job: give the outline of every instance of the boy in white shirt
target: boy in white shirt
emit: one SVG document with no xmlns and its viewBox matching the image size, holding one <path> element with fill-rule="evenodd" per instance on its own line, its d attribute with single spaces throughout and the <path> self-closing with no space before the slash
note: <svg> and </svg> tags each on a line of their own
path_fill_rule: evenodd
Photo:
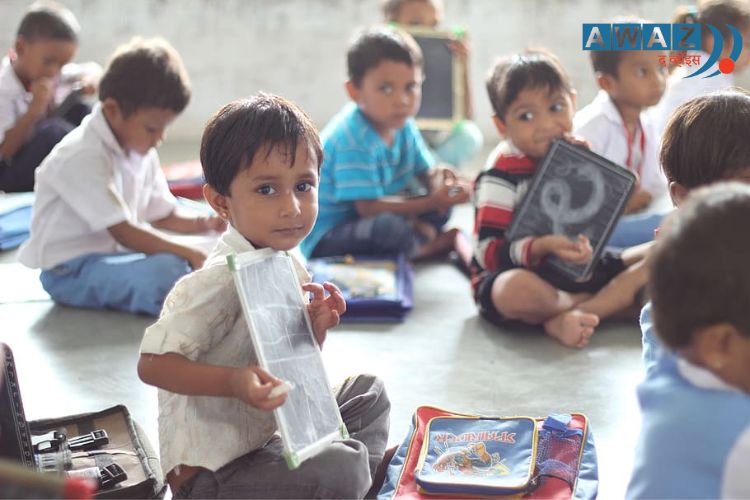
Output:
<svg viewBox="0 0 750 500">
<path fill-rule="evenodd" d="M 667 198 L 666 180 L 660 170 L 658 161 L 659 139 L 645 110 L 659 102 L 664 91 L 668 72 L 666 66 L 660 64 L 659 56 L 666 57 L 667 51 L 591 51 L 591 59 L 600 90 L 593 102 L 576 113 L 573 124 L 573 133 L 589 141 L 591 150 L 628 169 L 638 176 L 639 182 L 625 209 L 625 214 L 618 223 L 609 241 L 609 246 L 628 247 L 652 240 L 654 231 L 662 220 L 663 214 L 659 208 Z"/>
<path fill-rule="evenodd" d="M 206 199 L 230 225 L 202 268 L 179 281 L 169 295 L 159 320 L 145 331 L 137 373 L 143 381 L 159 387 L 159 434 L 161 463 L 175 498 L 362 498 L 371 487 L 376 493 L 382 478 L 390 405 L 382 381 L 371 375 L 350 376 L 334 393 L 350 438 L 330 444 L 292 471 L 287 467 L 272 410 L 284 404 L 287 396 L 270 393 L 281 381 L 259 365 L 226 256 L 261 249 L 292 251 L 311 230 L 318 213 L 319 169 L 324 155 L 316 129 L 301 109 L 281 97 L 260 94 L 248 100 L 235 101 L 225 106 L 210 120 L 203 135 L 200 155 L 207 185 L 203 188 Z M 309 274 L 291 254 L 302 289 L 313 296 L 307 308 L 316 340 L 322 349 L 329 328 L 336 326 L 347 305 L 336 285 L 311 283 Z M 322 381 L 310 379 L 312 385 Z M 271 284 L 257 283 L 260 288 Z"/>
<path fill-rule="evenodd" d="M 46 2 L 32 5 L 25 14 L 18 28 L 14 48 L 0 65 L 0 192 L 33 191 L 35 170 L 54 146 L 90 112 L 90 107 L 80 99 L 79 94 L 94 94 L 95 81 L 101 71 L 98 64 L 77 65 L 69 62 L 76 51 L 79 27 L 75 18 L 69 10 L 59 4 Z"/>
<path fill-rule="evenodd" d="M 160 311 L 164 298 L 176 281 L 191 270 L 201 267 L 205 259 L 205 252 L 173 242 L 152 228 L 184 233 L 196 233 L 225 227 L 221 218 L 180 214 L 160 166 L 155 147 L 161 142 L 165 129 L 188 103 L 190 92 L 187 77 L 178 54 L 165 40 L 135 40 L 117 49 L 100 83 L 99 92 L 100 102 L 78 128 L 66 136 L 53 150 L 38 169 L 30 239 L 22 246 L 18 258 L 26 266 L 43 269 L 40 277 L 43 287 L 56 302 L 77 307 L 108 308 L 157 316 Z"/>
</svg>

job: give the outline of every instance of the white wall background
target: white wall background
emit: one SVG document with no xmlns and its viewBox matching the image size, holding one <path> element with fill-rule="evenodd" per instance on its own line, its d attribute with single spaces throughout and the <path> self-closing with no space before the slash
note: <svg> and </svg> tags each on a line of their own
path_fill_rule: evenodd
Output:
<svg viewBox="0 0 750 500">
<path fill-rule="evenodd" d="M 183 115 L 176 120 L 170 130 L 171 139 L 194 141 L 200 137 L 204 123 L 220 106 L 235 98 L 249 95 L 259 90 L 280 94 L 299 103 L 320 127 L 347 101 L 342 85 L 346 75 L 345 54 L 347 43 L 357 27 L 379 22 L 381 18 L 378 0 L 63 0 L 81 21 L 82 29 L 77 61 L 95 60 L 104 65 L 114 48 L 134 35 L 151 36 L 160 35 L 170 40 L 182 56 L 192 81 L 193 99 Z M 446 0 L 446 24 L 466 26 L 472 39 L 471 75 L 476 119 L 490 141 L 494 134 L 490 119 L 490 107 L 483 85 L 485 74 L 496 57 L 529 46 L 546 46 L 561 58 L 579 92 L 579 106 L 586 105 L 597 91 L 587 54 L 581 50 L 582 22 L 606 22 L 616 15 L 635 14 L 660 22 L 669 22 L 679 0 Z M 0 0 L 0 47 L 11 47 L 19 21 L 29 2 L 18 0 Z M 750 88 L 750 79 L 744 74 L 737 82 Z"/>
</svg>

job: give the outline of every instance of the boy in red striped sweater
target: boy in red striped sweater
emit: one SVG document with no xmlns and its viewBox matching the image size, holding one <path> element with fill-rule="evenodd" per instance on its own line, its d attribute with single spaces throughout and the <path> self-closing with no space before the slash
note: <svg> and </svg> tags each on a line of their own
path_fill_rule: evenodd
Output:
<svg viewBox="0 0 750 500">
<path fill-rule="evenodd" d="M 644 260 L 650 243 L 618 252 L 605 251 L 588 281 L 579 282 L 570 280 L 545 264 L 545 257 L 552 254 L 571 263 L 586 264 L 592 257 L 592 247 L 583 234 L 574 242 L 558 234 L 509 241 L 504 236 L 513 219 L 514 208 L 527 189 L 537 164 L 545 155 L 554 139 L 562 137 L 575 142 L 569 135 L 575 108 L 575 92 L 564 69 L 554 55 L 542 50 L 532 50 L 501 59 L 494 67 L 487 82 L 487 89 L 495 112 L 493 120 L 503 140 L 490 156 L 486 169 L 476 179 L 474 200 L 476 211 L 474 234 L 475 245 L 472 266 L 472 284 L 475 300 L 483 317 L 500 326 L 509 320 L 543 325 L 545 332 L 567 346 L 584 348 L 601 319 L 632 308 L 638 291 L 647 283 L 648 273 Z"/>
</svg>

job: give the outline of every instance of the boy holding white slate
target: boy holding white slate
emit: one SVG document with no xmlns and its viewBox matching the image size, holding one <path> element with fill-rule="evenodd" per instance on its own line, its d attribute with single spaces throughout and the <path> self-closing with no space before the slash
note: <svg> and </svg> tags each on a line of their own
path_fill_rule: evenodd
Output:
<svg viewBox="0 0 750 500">
<path fill-rule="evenodd" d="M 530 324 L 543 324 L 545 332 L 567 346 L 584 348 L 601 319 L 626 310 L 634 305 L 635 297 L 647 281 L 648 273 L 643 260 L 649 248 L 644 246 L 627 249 L 620 254 L 608 252 L 596 261 L 587 277 L 574 280 L 549 264 L 553 259 L 577 267 L 592 261 L 593 251 L 585 226 L 574 240 L 554 229 L 546 233 L 512 238 L 508 233 L 515 216 L 514 212 L 529 187 L 537 167 L 559 137 L 575 143 L 569 136 L 575 107 L 575 94 L 566 73 L 555 56 L 545 51 L 533 50 L 501 59 L 494 67 L 487 82 L 487 88 L 494 111 L 493 121 L 504 139 L 490 156 L 487 169 L 478 176 L 475 185 L 476 218 L 474 231 L 475 249 L 472 265 L 472 282 L 475 299 L 482 315 L 491 322 L 501 324 L 508 320 L 517 320 Z M 558 204 L 551 214 L 561 219 L 570 216 L 576 207 L 572 198 L 568 207 L 563 206 L 564 198 L 561 193 L 553 194 L 549 202 Z M 596 204 L 602 206 L 614 194 L 604 192 Z M 570 169 L 573 176 L 582 174 L 581 167 L 577 165 Z M 610 217 L 616 217 L 617 207 L 612 207 Z M 589 214 L 591 224 L 599 225 Z"/>
<path fill-rule="evenodd" d="M 160 459 L 175 498 L 361 498 L 368 492 L 383 458 L 387 437 L 390 404 L 381 381 L 373 376 L 361 375 L 347 379 L 333 394 L 350 438 L 334 442 L 293 470 L 288 469 L 272 410 L 292 401 L 294 392 L 320 386 L 320 378 L 308 373 L 308 382 L 290 385 L 260 367 L 247 322 L 226 258 L 229 254 L 240 256 L 256 250 L 286 252 L 295 248 L 311 229 L 317 216 L 319 170 L 323 155 L 317 132 L 307 116 L 295 105 L 279 97 L 262 94 L 226 105 L 209 122 L 202 138 L 201 161 L 206 179 L 205 198 L 229 226 L 203 267 L 178 282 L 166 300 L 160 319 L 145 331 L 138 368 L 140 379 L 159 388 Z M 292 256 L 289 270 L 299 281 L 301 289 L 312 294 L 306 311 L 316 340 L 321 347 L 329 328 L 336 326 L 347 305 L 335 285 L 311 283 L 303 266 Z M 256 284 L 261 293 L 282 291 L 281 279 Z M 290 330 L 299 325 L 283 324 L 281 328 Z"/>
</svg>

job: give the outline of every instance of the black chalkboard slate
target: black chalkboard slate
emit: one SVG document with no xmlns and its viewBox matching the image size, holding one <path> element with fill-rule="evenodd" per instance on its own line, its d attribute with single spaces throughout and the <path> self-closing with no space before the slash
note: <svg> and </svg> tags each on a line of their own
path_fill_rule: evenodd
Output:
<svg viewBox="0 0 750 500">
<path fill-rule="evenodd" d="M 566 262 L 552 255 L 546 260 L 550 265 L 575 281 L 589 276 L 625 206 L 636 182 L 636 176 L 626 169 L 600 156 L 581 146 L 575 146 L 563 140 L 555 140 L 535 173 L 528 190 L 516 210 L 506 237 L 511 241 L 530 236 L 541 236 L 551 234 L 562 234 L 574 240 L 581 233 L 590 239 L 593 252 L 592 261 L 586 265 L 577 265 Z"/>
<path fill-rule="evenodd" d="M 464 81 L 463 76 L 464 66 L 459 59 L 455 57 L 448 45 L 449 40 L 457 38 L 455 34 L 450 32 L 409 27 L 408 31 L 420 47 L 423 55 L 423 72 L 422 99 L 420 108 L 416 116 L 417 125 L 421 129 L 443 130 L 452 128 L 457 122 L 463 119 L 464 113 Z"/>
</svg>

